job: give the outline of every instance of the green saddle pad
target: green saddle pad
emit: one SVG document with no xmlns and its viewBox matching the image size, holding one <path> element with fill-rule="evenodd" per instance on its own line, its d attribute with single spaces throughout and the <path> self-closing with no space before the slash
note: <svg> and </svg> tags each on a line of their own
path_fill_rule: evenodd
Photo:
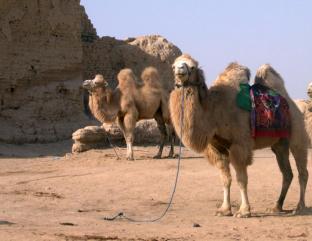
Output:
<svg viewBox="0 0 312 241">
<path fill-rule="evenodd" d="M 239 93 L 237 94 L 236 101 L 237 105 L 241 108 L 247 111 L 251 111 L 252 107 L 251 101 L 250 90 L 250 85 L 248 84 L 240 83 L 239 87 L 240 87 Z"/>
</svg>

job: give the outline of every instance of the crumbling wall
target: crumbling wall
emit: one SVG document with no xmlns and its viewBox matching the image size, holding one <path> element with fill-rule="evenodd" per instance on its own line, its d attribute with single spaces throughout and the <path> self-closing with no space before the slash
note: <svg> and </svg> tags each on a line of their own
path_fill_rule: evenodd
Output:
<svg viewBox="0 0 312 241">
<path fill-rule="evenodd" d="M 135 38 L 129 38 L 123 41 L 110 37 L 106 37 L 100 38 L 88 43 L 84 43 L 84 78 L 87 79 L 93 78 L 95 74 L 100 73 L 108 80 L 113 88 L 117 85 L 116 77 L 119 71 L 124 68 L 131 68 L 137 76 L 140 76 L 144 68 L 148 66 L 154 66 L 159 70 L 164 88 L 169 90 L 173 89 L 174 79 L 171 66 L 175 58 L 182 54 L 179 48 L 178 48 L 163 37 L 158 35 L 150 35 L 148 36 L 143 36 Z"/>
<path fill-rule="evenodd" d="M 124 41 L 108 37 L 98 38 L 96 31 L 78 0 L 0 0 L 0 141 L 12 143 L 41 142 L 51 142 L 70 138 L 73 132 L 79 128 L 96 123 L 87 119 L 83 113 L 83 92 L 80 87 L 82 80 L 93 76 L 97 73 L 103 74 L 110 82 L 112 86 L 116 86 L 116 76 L 120 69 L 127 67 L 133 68 L 136 74 L 140 74 L 143 68 L 149 65 L 154 65 L 160 70 L 166 88 L 171 88 L 173 80 L 170 66 L 174 58 L 180 54 L 179 49 L 160 36 L 149 36 L 129 39 Z"/>
<path fill-rule="evenodd" d="M 83 54 L 81 41 L 83 8 L 81 8 L 78 0 L 40 0 L 36 1 L 22 0 L 0 0 L 0 117 L 0 140 L 13 143 L 36 142 L 49 142 L 69 138 L 72 132 L 85 124 L 87 120 L 82 111 L 80 84 L 82 80 L 82 62 Z"/>
</svg>

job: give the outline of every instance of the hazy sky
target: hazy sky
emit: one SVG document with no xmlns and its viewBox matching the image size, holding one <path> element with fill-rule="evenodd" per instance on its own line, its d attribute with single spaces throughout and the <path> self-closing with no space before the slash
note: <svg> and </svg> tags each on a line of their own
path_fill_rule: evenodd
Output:
<svg viewBox="0 0 312 241">
<path fill-rule="evenodd" d="M 183 0 L 81 0 L 81 4 L 86 7 L 86 11 L 97 30 L 98 36 L 111 36 L 120 39 L 144 35 L 159 34 L 163 36 L 180 48 L 182 52 L 189 53 L 198 60 L 205 72 L 207 82 L 209 85 L 221 71 L 232 61 L 237 61 L 249 67 L 253 75 L 258 67 L 264 63 L 269 63 L 283 76 L 290 95 L 294 98 L 307 98 L 306 92 L 307 84 L 312 81 L 312 0 L 306 0 Z"/>
</svg>

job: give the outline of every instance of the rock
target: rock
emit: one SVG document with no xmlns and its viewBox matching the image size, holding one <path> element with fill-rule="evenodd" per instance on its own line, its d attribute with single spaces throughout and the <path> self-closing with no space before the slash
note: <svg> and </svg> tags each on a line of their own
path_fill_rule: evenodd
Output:
<svg viewBox="0 0 312 241">
<path fill-rule="evenodd" d="M 106 131 L 102 128 L 97 126 L 87 126 L 87 127 L 79 129 L 72 134 L 72 138 L 74 142 L 73 146 L 72 147 L 72 152 L 75 153 L 83 152 L 92 149 L 96 149 L 105 147 L 109 147 L 109 144 L 107 139 L 107 135 Z"/>
<path fill-rule="evenodd" d="M 197 228 L 202 226 L 201 225 L 197 223 L 195 223 L 194 222 L 193 227 Z"/>
<path fill-rule="evenodd" d="M 103 124 L 101 127 L 97 126 L 87 126 L 83 128 L 79 129 L 72 134 L 72 138 L 74 142 L 72 149 L 73 153 L 83 152 L 92 149 L 97 149 L 101 148 L 110 147 L 107 137 L 113 145 L 117 145 L 124 144 L 125 142 L 123 135 L 118 125 L 114 123 L 115 124 Z M 157 124 L 155 120 L 146 120 L 142 121 L 139 121 L 135 129 L 135 139 L 134 144 L 137 145 L 159 144 L 160 140 L 160 133 L 157 127 Z"/>
<path fill-rule="evenodd" d="M 134 143 L 136 145 L 155 144 L 159 144 L 160 142 L 160 132 L 157 126 L 157 124 L 155 120 L 142 120 L 137 123 L 135 130 L 135 134 Z M 125 143 L 123 135 L 120 129 L 117 124 L 113 123 L 115 124 L 103 124 L 103 128 L 106 130 L 109 135 L 110 139 L 113 143 Z"/>
<path fill-rule="evenodd" d="M 80 129 L 76 131 L 72 134 L 72 139 L 75 141 L 77 141 L 85 143 L 90 143 L 99 142 L 104 140 L 107 138 L 107 134 L 105 130 L 105 129 L 102 128 L 97 126 L 87 126 L 87 127 Z"/>
</svg>

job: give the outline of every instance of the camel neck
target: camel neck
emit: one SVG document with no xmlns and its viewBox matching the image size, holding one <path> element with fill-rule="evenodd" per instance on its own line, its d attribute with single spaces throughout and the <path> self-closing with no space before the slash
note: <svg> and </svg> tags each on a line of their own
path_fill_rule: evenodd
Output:
<svg viewBox="0 0 312 241">
<path fill-rule="evenodd" d="M 211 116 L 209 112 L 209 103 L 205 103 L 208 101 L 207 95 L 208 95 L 207 88 L 205 88 L 206 93 L 201 93 L 198 87 L 191 86 L 184 89 L 184 114 L 182 130 L 183 130 L 183 143 L 190 148 L 198 152 L 202 152 L 206 147 L 209 141 L 214 134 L 214 122 L 212 118 L 208 118 Z M 172 93 L 170 97 L 170 110 L 173 124 L 178 135 L 180 136 L 181 103 L 182 89 L 176 89 Z"/>
<path fill-rule="evenodd" d="M 95 117 L 98 120 L 103 123 L 112 122 L 115 120 L 120 109 L 119 104 L 119 95 L 118 91 L 114 91 L 108 88 L 100 88 L 90 96 L 89 105 L 92 113 Z"/>
</svg>

